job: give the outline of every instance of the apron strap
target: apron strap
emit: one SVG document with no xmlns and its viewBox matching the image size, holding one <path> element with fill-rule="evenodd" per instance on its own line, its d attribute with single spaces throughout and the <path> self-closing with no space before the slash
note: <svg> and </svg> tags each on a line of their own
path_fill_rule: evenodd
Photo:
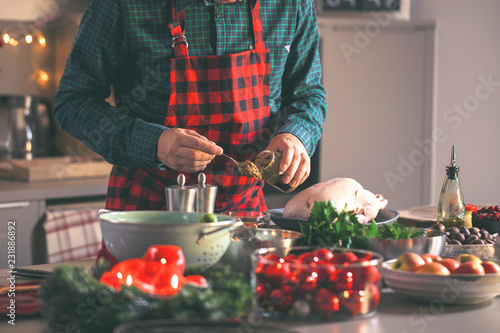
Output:
<svg viewBox="0 0 500 333">
<path fill-rule="evenodd" d="M 175 0 L 172 0 L 172 22 L 168 26 L 173 37 L 172 40 L 172 45 L 176 57 L 188 57 L 187 47 L 189 46 L 180 22 L 181 20 L 185 19 L 185 11 L 183 10 L 179 13 L 176 12 L 175 5 Z M 252 22 L 255 48 L 257 50 L 264 50 L 266 49 L 262 33 L 263 33 L 262 22 L 260 16 L 260 5 L 259 0 L 256 0 L 254 5 L 251 5 Z"/>
<path fill-rule="evenodd" d="M 263 50 L 266 48 L 264 42 L 262 32 L 263 34 L 262 22 L 260 16 L 260 5 L 259 0 L 256 0 L 254 6 L 253 4 L 251 12 L 252 16 L 253 26 L 254 35 L 255 49 L 258 50 Z"/>
<path fill-rule="evenodd" d="M 180 21 L 185 18 L 185 13 L 183 9 L 180 13 L 176 13 L 175 6 L 175 0 L 171 2 L 172 4 L 172 22 L 168 26 L 171 32 L 172 36 L 172 46 L 174 49 L 175 57 L 179 58 L 180 57 L 188 57 L 187 47 L 188 49 L 188 44 L 181 25 Z"/>
</svg>

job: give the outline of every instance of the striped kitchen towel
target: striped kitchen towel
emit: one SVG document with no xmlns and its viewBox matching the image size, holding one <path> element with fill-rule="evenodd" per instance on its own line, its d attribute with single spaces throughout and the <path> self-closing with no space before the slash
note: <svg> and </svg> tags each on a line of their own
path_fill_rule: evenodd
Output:
<svg viewBox="0 0 500 333">
<path fill-rule="evenodd" d="M 49 263 L 53 263 L 65 261 L 69 261 L 96 257 L 101 247 L 102 236 L 99 222 L 96 216 L 97 209 L 93 208 L 77 208 L 79 209 L 48 210 L 46 213 L 46 219 L 43 225 L 45 231 L 46 237 L 47 259 Z"/>
</svg>

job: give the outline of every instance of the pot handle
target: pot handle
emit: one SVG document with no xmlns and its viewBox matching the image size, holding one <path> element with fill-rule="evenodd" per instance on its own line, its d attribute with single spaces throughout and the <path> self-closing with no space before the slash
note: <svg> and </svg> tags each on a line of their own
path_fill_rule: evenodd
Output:
<svg viewBox="0 0 500 333">
<path fill-rule="evenodd" d="M 237 221 L 236 223 L 229 225 L 224 226 L 210 231 L 208 232 L 204 232 L 200 233 L 200 235 L 196 243 L 199 244 L 203 243 L 206 237 L 206 236 L 211 235 L 218 232 L 229 228 L 231 229 L 236 228 L 243 227 L 246 229 L 244 226 L 244 223 L 241 221 Z"/>
</svg>

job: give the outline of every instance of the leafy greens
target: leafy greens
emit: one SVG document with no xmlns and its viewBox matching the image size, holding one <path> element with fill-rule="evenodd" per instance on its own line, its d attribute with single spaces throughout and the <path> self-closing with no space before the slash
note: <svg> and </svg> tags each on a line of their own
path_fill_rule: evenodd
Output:
<svg viewBox="0 0 500 333">
<path fill-rule="evenodd" d="M 380 239 L 402 239 L 413 238 L 423 234 L 422 232 L 416 231 L 412 228 L 405 227 L 396 221 L 390 225 L 384 224 L 379 228 L 375 221 L 365 224 L 359 222 L 353 211 L 347 211 L 346 208 L 339 212 L 334 205 L 332 201 L 324 201 L 315 203 L 306 224 L 301 225 L 302 234 L 297 241 L 296 245 L 329 247 L 333 246 L 350 248 L 354 237 L 359 236 L 372 237 Z"/>
</svg>

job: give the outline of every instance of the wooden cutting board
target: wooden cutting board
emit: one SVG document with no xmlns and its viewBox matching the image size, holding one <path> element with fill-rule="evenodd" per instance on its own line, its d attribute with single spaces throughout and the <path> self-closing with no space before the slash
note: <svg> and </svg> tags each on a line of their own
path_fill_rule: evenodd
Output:
<svg viewBox="0 0 500 333">
<path fill-rule="evenodd" d="M 398 221 L 405 226 L 410 226 L 421 227 L 426 228 L 437 222 L 437 205 L 427 205 L 425 206 L 413 207 L 406 210 L 399 210 L 400 216 Z M 486 206 L 490 206 L 492 204 L 474 204 L 479 208 Z"/>
<path fill-rule="evenodd" d="M 101 159 L 97 160 L 93 159 L 86 159 L 79 157 L 75 158 L 65 157 L 44 157 L 42 158 L 36 158 L 32 160 L 25 160 L 19 159 L 7 160 L 0 162 L 0 177 L 10 179 L 32 182 L 72 179 L 79 179 L 93 177 L 108 177 L 111 171 L 112 165 Z"/>
<path fill-rule="evenodd" d="M 437 205 L 429 205 L 425 206 L 413 207 L 406 210 L 399 210 L 400 215 L 397 221 L 405 226 L 423 227 L 424 228 L 429 227 L 433 224 L 437 222 Z"/>
</svg>

